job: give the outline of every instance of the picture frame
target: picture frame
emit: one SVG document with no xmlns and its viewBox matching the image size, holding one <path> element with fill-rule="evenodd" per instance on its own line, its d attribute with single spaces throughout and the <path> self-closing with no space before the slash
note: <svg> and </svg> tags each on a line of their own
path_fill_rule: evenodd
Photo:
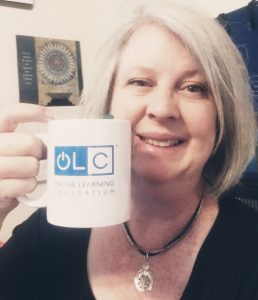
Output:
<svg viewBox="0 0 258 300">
<path fill-rule="evenodd" d="M 80 41 L 34 36 L 16 35 L 17 53 L 19 88 L 19 96 L 20 102 L 25 103 L 39 104 L 45 106 L 74 106 L 79 105 L 83 86 L 82 67 L 81 60 Z"/>
<path fill-rule="evenodd" d="M 4 2 L 12 2 L 24 4 L 28 4 L 33 5 L 34 4 L 34 0 L 4 0 Z"/>
<path fill-rule="evenodd" d="M 22 9 L 29 9 L 29 10 L 33 9 L 34 5 L 34 0 L 0 0 L 0 6 L 13 8 Z"/>
</svg>

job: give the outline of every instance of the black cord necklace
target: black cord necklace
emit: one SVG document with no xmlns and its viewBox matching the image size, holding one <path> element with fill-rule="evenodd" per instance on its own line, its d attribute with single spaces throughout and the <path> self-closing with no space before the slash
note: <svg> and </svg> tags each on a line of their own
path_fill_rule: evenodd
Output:
<svg viewBox="0 0 258 300">
<path fill-rule="evenodd" d="M 137 244 L 130 231 L 129 227 L 127 223 L 123 223 L 123 230 L 129 242 L 139 253 L 145 257 L 144 262 L 134 279 L 134 283 L 138 291 L 150 291 L 153 286 L 153 277 L 148 260 L 149 257 L 159 255 L 167 251 L 181 241 L 185 237 L 192 227 L 198 216 L 200 212 L 202 206 L 203 200 L 203 193 L 202 193 L 198 204 L 193 214 L 190 219 L 179 233 L 165 244 L 162 248 L 157 249 L 147 250 Z"/>
</svg>

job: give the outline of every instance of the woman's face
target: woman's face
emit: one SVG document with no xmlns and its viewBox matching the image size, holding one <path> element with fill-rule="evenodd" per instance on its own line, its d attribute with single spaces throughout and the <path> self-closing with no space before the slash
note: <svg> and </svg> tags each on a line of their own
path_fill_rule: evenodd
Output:
<svg viewBox="0 0 258 300">
<path fill-rule="evenodd" d="M 177 36 L 156 25 L 147 24 L 138 28 L 129 40 L 122 52 L 118 64 L 111 106 L 111 112 L 115 118 L 122 118 L 130 120 L 132 124 L 133 143 L 132 148 L 132 173 L 157 183 L 165 182 L 175 179 L 188 179 L 192 176 L 201 176 L 202 170 L 213 149 L 215 141 L 215 131 L 216 109 L 207 87 L 206 79 L 200 67 L 181 41 Z"/>
</svg>

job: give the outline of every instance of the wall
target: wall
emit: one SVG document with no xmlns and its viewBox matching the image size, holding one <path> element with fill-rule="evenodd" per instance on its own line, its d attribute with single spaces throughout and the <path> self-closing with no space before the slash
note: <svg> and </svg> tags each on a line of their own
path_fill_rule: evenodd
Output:
<svg viewBox="0 0 258 300">
<path fill-rule="evenodd" d="M 0 31 L 1 40 L 0 57 L 0 88 L 1 92 L 0 105 L 5 104 L 11 104 L 19 101 L 19 98 L 16 51 L 16 34 L 25 35 L 65 39 L 78 40 L 81 42 L 83 73 L 86 73 L 87 66 L 94 55 L 96 41 L 97 37 L 95 27 L 95 17 L 97 13 L 96 1 L 74 0 L 35 0 L 34 8 L 32 10 L 16 8 L 12 7 L 0 6 L 0 18 L 1 22 Z M 12 228 L 15 224 L 19 223 L 33 211 L 21 205 L 9 215 L 5 222 L 0 236 L 0 240 L 5 240 L 10 236 Z M 30 124 L 20 128 L 31 132 L 44 130 L 44 127 L 36 124 Z M 76 109 L 69 108 L 68 112 L 56 109 L 56 115 L 67 113 L 72 114 L 76 114 Z"/>
<path fill-rule="evenodd" d="M 142 0 L 98 0 L 96 5 L 97 11 L 97 20 L 98 36 L 97 43 L 107 36 L 109 29 L 113 27 L 115 23 L 119 18 L 123 17 L 127 10 L 127 9 L 140 2 Z M 251 0 L 232 0 L 228 1 L 222 0 L 188 0 L 187 2 L 191 3 L 200 7 L 200 9 L 205 9 L 212 17 L 216 17 L 219 13 L 225 13 L 234 10 L 243 6 L 247 5 Z"/>
<path fill-rule="evenodd" d="M 31 10 L 0 6 L 0 18 L 1 22 L 0 31 L 1 40 L 0 57 L 0 84 L 1 92 L 0 105 L 5 104 L 11 104 L 19 101 L 16 50 L 15 34 L 65 39 L 80 40 L 81 44 L 83 75 L 84 73 L 84 79 L 91 75 L 88 72 L 89 68 L 94 67 L 92 63 L 99 46 L 108 35 L 109 31 L 123 15 L 132 4 L 140 2 L 137 0 L 98 0 L 35 0 L 34 8 Z M 196 5 L 203 6 L 214 18 L 220 13 L 234 10 L 247 4 L 249 0 L 233 0 L 229 1 L 221 0 L 195 0 L 192 5 Z M 23 207 L 21 205 L 9 215 L 4 224 L 0 239 L 5 240 L 10 236 L 12 228 L 28 216 L 33 210 Z M 54 108 L 57 116 L 62 115 L 77 115 L 76 108 L 59 109 Z M 29 125 L 25 125 L 20 129 L 33 132 L 46 129 L 40 125 L 34 126 Z M 87 82 L 85 79 L 84 83 L 87 89 Z"/>
<path fill-rule="evenodd" d="M 0 77 L 1 97 L 0 104 L 5 103 L 12 103 L 18 101 L 18 85 L 15 37 L 16 34 L 69 39 L 80 40 L 82 49 L 83 70 L 85 74 L 89 65 L 94 57 L 98 47 L 103 39 L 107 36 L 109 30 L 116 22 L 126 9 L 124 7 L 130 6 L 126 0 L 35 0 L 34 8 L 31 10 L 19 9 L 0 6 L 0 16 L 1 20 L 0 33 L 1 38 L 0 61 Z M 248 1 L 244 0 L 222 1 L 222 0 L 211 1 L 201 0 L 195 0 L 195 3 L 203 5 L 210 12 L 212 16 L 216 16 L 221 12 L 231 11 L 248 3 Z M 138 2 L 140 0 L 131 0 L 130 3 Z"/>
</svg>

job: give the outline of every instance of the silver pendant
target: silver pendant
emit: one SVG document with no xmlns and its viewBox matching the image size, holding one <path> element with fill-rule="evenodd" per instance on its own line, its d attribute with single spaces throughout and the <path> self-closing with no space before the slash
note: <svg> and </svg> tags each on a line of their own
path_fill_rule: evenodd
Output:
<svg viewBox="0 0 258 300">
<path fill-rule="evenodd" d="M 134 283 L 137 290 L 141 292 L 148 291 L 152 290 L 153 284 L 153 276 L 151 270 L 150 272 L 150 267 L 148 262 L 146 261 L 138 272 L 134 279 Z"/>
</svg>

